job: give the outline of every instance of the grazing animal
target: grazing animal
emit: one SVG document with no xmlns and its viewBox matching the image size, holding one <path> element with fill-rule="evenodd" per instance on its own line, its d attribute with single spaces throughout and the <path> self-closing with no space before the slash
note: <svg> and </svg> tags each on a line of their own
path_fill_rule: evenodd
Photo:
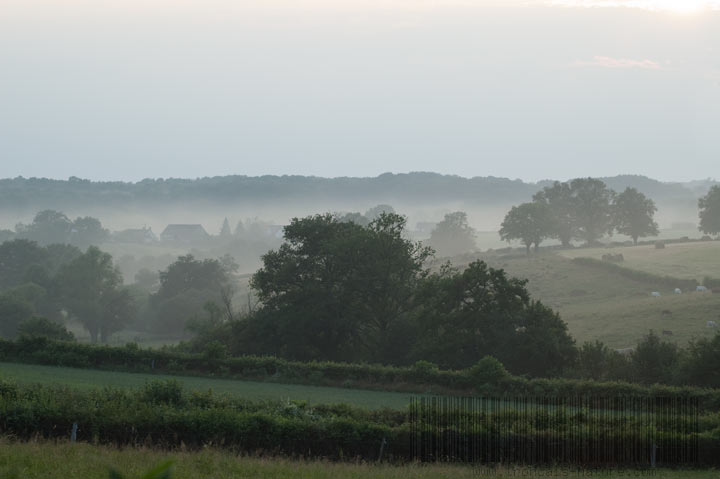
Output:
<svg viewBox="0 0 720 479">
<path fill-rule="evenodd" d="M 651 296 L 654 297 L 661 297 L 661 293 L 659 292 L 651 292 Z"/>
<path fill-rule="evenodd" d="M 714 328 L 717 327 L 717 323 L 715 321 L 709 320 L 706 323 L 706 327 Z"/>
<path fill-rule="evenodd" d="M 662 330 L 662 335 L 672 336 L 673 334 L 673 332 L 669 330 Z"/>
<path fill-rule="evenodd" d="M 682 292 L 680 288 L 675 288 L 674 290 L 674 294 L 682 294 Z"/>
<path fill-rule="evenodd" d="M 708 290 L 706 286 L 700 285 L 696 287 L 696 292 L 706 292 Z"/>
<path fill-rule="evenodd" d="M 616 352 L 622 355 L 626 355 L 625 356 L 632 354 L 635 350 L 635 348 L 633 347 L 629 347 L 627 348 L 615 349 Z"/>
<path fill-rule="evenodd" d="M 519 327 L 515 328 L 515 331 L 520 333 L 522 332 L 526 332 L 526 327 L 524 326 Z"/>
</svg>

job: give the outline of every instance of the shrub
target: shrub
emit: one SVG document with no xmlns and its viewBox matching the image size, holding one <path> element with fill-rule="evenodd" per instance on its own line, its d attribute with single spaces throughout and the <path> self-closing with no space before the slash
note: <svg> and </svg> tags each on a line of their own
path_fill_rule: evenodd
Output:
<svg viewBox="0 0 720 479">
<path fill-rule="evenodd" d="M 43 317 L 33 316 L 33 317 L 25 319 L 18 324 L 18 336 L 26 338 L 33 338 L 44 337 L 50 339 L 68 341 L 75 341 L 75 336 L 62 325 L 51 321 Z"/>
<path fill-rule="evenodd" d="M 207 343 L 204 349 L 204 356 L 209 359 L 224 359 L 228 357 L 227 347 L 219 341 L 214 340 Z"/>
<path fill-rule="evenodd" d="M 141 391 L 141 395 L 144 400 L 153 404 L 180 405 L 183 401 L 182 386 L 176 379 L 166 380 L 167 381 L 154 380 L 149 382 L 144 385 Z"/>
<path fill-rule="evenodd" d="M 418 379 L 422 381 L 427 381 L 432 379 L 439 371 L 439 366 L 429 361 L 421 360 L 415 363 L 411 368 L 413 375 Z"/>
<path fill-rule="evenodd" d="M 468 370 L 468 374 L 476 385 L 493 384 L 497 384 L 510 377 L 510 375 L 501 362 L 492 356 L 485 356 Z"/>
</svg>

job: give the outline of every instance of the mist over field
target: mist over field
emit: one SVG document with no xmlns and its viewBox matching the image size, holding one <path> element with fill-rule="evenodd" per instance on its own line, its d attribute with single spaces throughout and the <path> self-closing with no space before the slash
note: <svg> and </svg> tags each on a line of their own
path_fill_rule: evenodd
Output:
<svg viewBox="0 0 720 479">
<path fill-rule="evenodd" d="M 136 183 L 98 182 L 76 179 L 66 181 L 22 178 L 0 180 L 0 226 L 10 230 L 19 222 L 29 222 L 37 211 L 56 208 L 71 217 L 88 215 L 100 218 L 105 226 L 113 230 L 150 226 L 157 235 L 171 223 L 202 224 L 210 234 L 216 234 L 226 217 L 233 226 L 239 221 L 256 218 L 269 224 L 284 225 L 292 218 L 327 212 L 363 212 L 379 204 L 389 204 L 398 212 L 407 216 L 409 229 L 414 229 L 418 222 L 439 222 L 446 213 L 459 210 L 468 212 L 468 223 L 478 231 L 497 232 L 507 210 L 515 204 L 530 200 L 533 194 L 553 182 L 552 178 L 536 183 L 492 177 L 466 178 L 428 173 L 386 174 L 373 178 L 325 178 L 294 176 L 272 177 L 245 177 L 233 176 L 187 180 L 173 179 L 144 181 Z M 685 183 L 667 183 L 640 176 L 618 176 L 601 179 L 618 192 L 631 185 L 652 197 L 658 206 L 657 219 L 662 229 L 669 229 L 676 223 L 697 223 L 697 200 L 716 182 L 708 180 Z"/>
<path fill-rule="evenodd" d="M 0 478 L 110 477 L 114 479 L 298 475 L 310 478 L 477 476 L 616 476 L 628 471 L 670 479 L 710 477 L 720 463 L 720 0 L 0 0 Z"/>
</svg>

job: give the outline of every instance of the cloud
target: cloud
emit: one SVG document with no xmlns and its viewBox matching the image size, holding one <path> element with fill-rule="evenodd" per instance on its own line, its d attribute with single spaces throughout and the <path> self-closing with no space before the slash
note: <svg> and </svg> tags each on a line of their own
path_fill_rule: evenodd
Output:
<svg viewBox="0 0 720 479">
<path fill-rule="evenodd" d="M 620 7 L 641 9 L 655 11 L 671 11 L 683 13 L 694 13 L 706 10 L 715 11 L 720 10 L 720 0 L 545 0 L 544 4 L 552 6 L 599 8 L 607 7 L 614 8 Z"/>
<path fill-rule="evenodd" d="M 648 59 L 638 60 L 615 58 L 604 56 L 594 56 L 592 60 L 588 61 L 583 61 L 579 60 L 574 62 L 574 66 L 581 66 L 600 67 L 616 69 L 625 69 L 634 68 L 658 70 L 662 68 L 659 63 Z"/>
</svg>

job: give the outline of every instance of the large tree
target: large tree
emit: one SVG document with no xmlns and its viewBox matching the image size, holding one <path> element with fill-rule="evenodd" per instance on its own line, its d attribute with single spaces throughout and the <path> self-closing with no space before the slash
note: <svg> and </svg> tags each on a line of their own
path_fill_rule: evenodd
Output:
<svg viewBox="0 0 720 479">
<path fill-rule="evenodd" d="M 583 239 L 589 244 L 595 243 L 601 237 L 612 232 L 612 202 L 614 198 L 614 193 L 603 181 L 592 178 L 578 178 L 570 182 L 574 206 L 574 216 L 579 238 Z"/>
<path fill-rule="evenodd" d="M 19 236 L 30 239 L 44 245 L 55 243 L 67 243 L 70 237 L 72 227 L 72 223 L 66 215 L 60 211 L 50 210 L 44 210 L 37 213 L 34 218 L 32 223 L 28 225 L 18 224 L 16 230 Z"/>
<path fill-rule="evenodd" d="M 102 226 L 101 222 L 96 218 L 87 216 L 85 217 L 79 217 L 74 220 L 72 224 L 69 240 L 72 244 L 84 249 L 92 245 L 98 246 L 105 242 L 109 237 L 109 231 Z"/>
<path fill-rule="evenodd" d="M 285 241 L 280 248 L 263 256 L 263 266 L 253 277 L 251 283 L 263 305 L 254 325 L 253 345 L 263 341 L 265 351 L 297 359 L 319 359 L 352 360 L 372 357 L 382 361 L 392 361 L 399 353 L 397 344 L 407 336 L 404 326 L 412 303 L 418 280 L 424 275 L 423 264 L 430 254 L 429 250 L 407 240 L 402 235 L 406 220 L 401 215 L 383 213 L 366 227 L 342 221 L 330 214 L 294 219 L 285 229 Z"/>
<path fill-rule="evenodd" d="M 716 234 L 720 233 L 720 186 L 715 185 L 710 188 L 708 194 L 698 200 L 700 222 L 699 229 L 706 234 Z"/>
<path fill-rule="evenodd" d="M 460 369 L 469 367 L 485 356 L 490 355 L 498 359 L 515 373 L 528 373 L 539 376 L 556 374 L 572 361 L 576 353 L 573 340 L 568 334 L 566 324 L 552 311 L 538 302 L 532 301 L 525 286 L 528 281 L 510 277 L 502 270 L 490 268 L 483 261 L 474 261 L 461 273 L 448 268 L 427 278 L 420 294 L 423 299 L 422 308 L 419 313 L 420 321 L 419 338 L 415 351 L 416 358 L 430 360 L 444 367 Z"/>
<path fill-rule="evenodd" d="M 654 214 L 657 210 L 655 203 L 640 192 L 634 188 L 628 187 L 626 190 L 616 196 L 612 208 L 612 221 L 614 228 L 618 233 L 630 236 L 636 245 L 639 237 L 654 236 L 659 233 L 658 225 L 654 220 Z"/>
<path fill-rule="evenodd" d="M 123 288 L 121 272 L 113 265 L 112 256 L 92 246 L 79 257 L 61 267 L 58 273 L 57 283 L 61 292 L 65 309 L 80 321 L 90 334 L 93 342 L 105 342 L 112 333 L 120 330 L 133 319 L 135 313 L 132 299 L 127 289 Z"/>
<path fill-rule="evenodd" d="M 153 316 L 151 328 L 161 332 L 180 334 L 184 331 L 186 321 L 197 315 L 202 313 L 204 304 L 208 301 L 221 302 L 223 291 L 230 292 L 231 280 L 230 275 L 236 267 L 235 263 L 229 258 L 225 258 L 223 262 L 217 259 L 210 259 L 198 260 L 193 255 L 189 254 L 180 257 L 165 270 L 159 273 L 159 290 L 150 297 L 150 305 Z"/>
<path fill-rule="evenodd" d="M 525 245 L 528 255 L 531 247 L 534 243 L 536 251 L 541 242 L 545 239 L 551 236 L 554 228 L 555 219 L 549 206 L 544 203 L 526 203 L 513 207 L 507 214 L 504 219 L 499 232 L 501 239 L 505 241 L 519 240 Z"/>
<path fill-rule="evenodd" d="M 44 248 L 38 246 L 36 242 L 25 239 L 17 239 L 0 244 L 0 290 L 10 288 L 31 280 L 32 273 L 39 268 L 44 268 L 48 261 L 48 251 Z"/>
<path fill-rule="evenodd" d="M 32 318 L 34 312 L 32 306 L 17 295 L 12 293 L 0 294 L 0 337 L 8 339 L 14 339 L 18 333 L 18 328 L 22 321 Z"/>
<path fill-rule="evenodd" d="M 445 215 L 442 221 L 440 221 L 432 231 L 428 243 L 432 248 L 436 250 L 439 256 L 453 256 L 465 253 L 473 250 L 477 247 L 475 241 L 476 235 L 476 231 L 468 225 L 467 213 L 460 211 L 456 211 Z"/>
<path fill-rule="evenodd" d="M 544 188 L 533 196 L 533 202 L 547 206 L 552 215 L 552 228 L 550 231 L 550 237 L 559 240 L 564 247 L 569 247 L 572 241 L 577 235 L 576 215 L 575 202 L 570 184 L 556 181 L 552 186 Z"/>
</svg>

